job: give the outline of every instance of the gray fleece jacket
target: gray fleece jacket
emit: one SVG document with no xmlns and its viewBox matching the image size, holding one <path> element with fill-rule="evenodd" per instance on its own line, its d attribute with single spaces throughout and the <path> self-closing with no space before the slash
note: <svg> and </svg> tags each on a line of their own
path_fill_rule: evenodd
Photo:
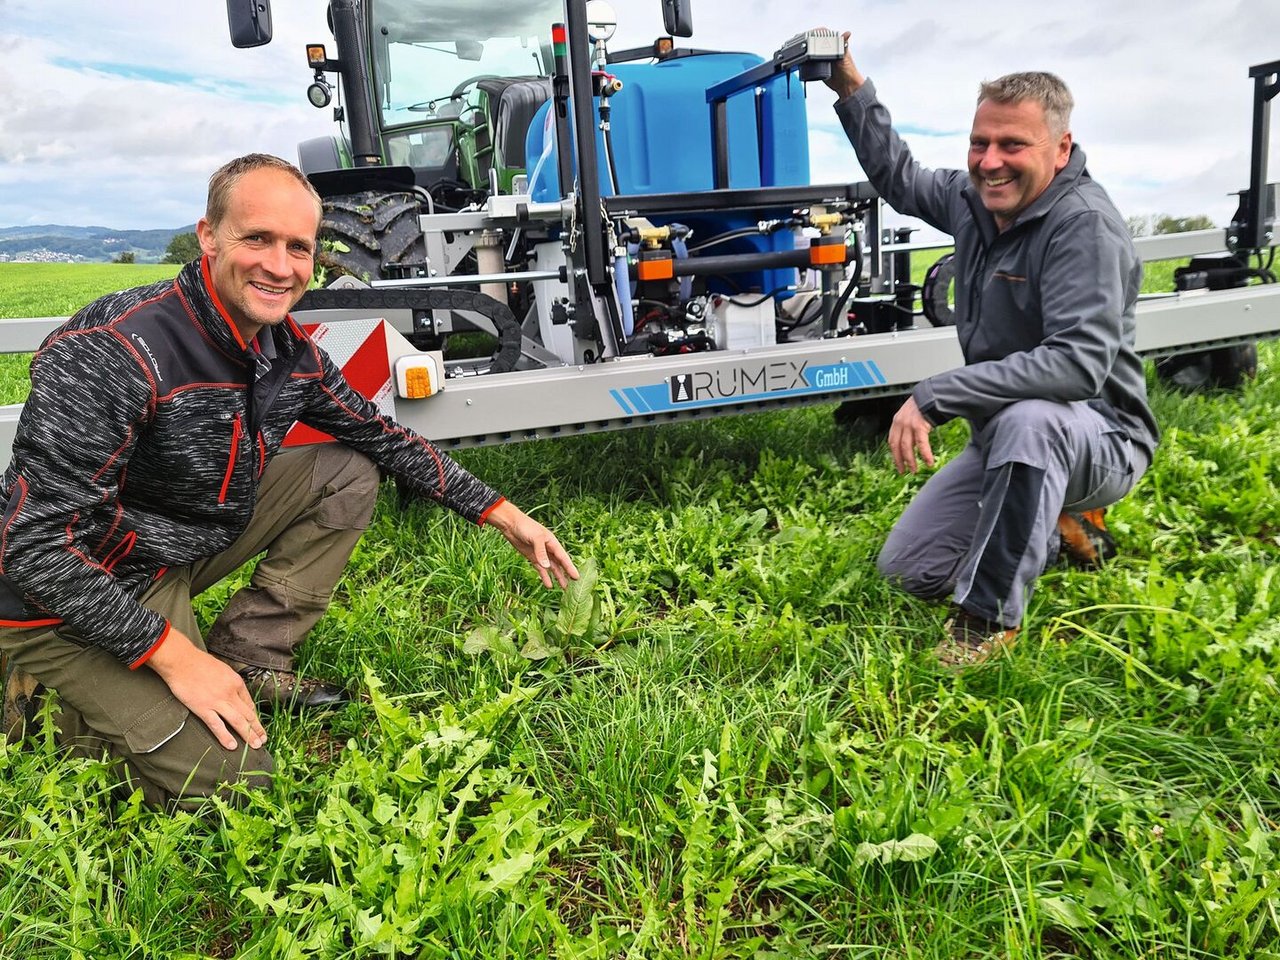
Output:
<svg viewBox="0 0 1280 960">
<path fill-rule="evenodd" d="M 980 201 L 966 171 L 920 167 L 892 127 L 890 117 L 870 80 L 835 108 L 871 184 L 898 212 L 921 219 L 955 238 L 955 318 L 966 366 L 921 380 L 913 395 L 922 413 L 935 425 L 960 416 L 979 426 L 1002 408 L 1021 399 L 1087 402 L 1125 434 L 1150 462 L 1159 431 L 1147 403 L 1143 363 L 1134 351 L 1135 309 L 1143 270 L 1124 221 L 1105 192 L 1086 172 L 1084 151 L 1074 145 L 1067 165 L 1044 191 L 1003 233 Z"/>
</svg>

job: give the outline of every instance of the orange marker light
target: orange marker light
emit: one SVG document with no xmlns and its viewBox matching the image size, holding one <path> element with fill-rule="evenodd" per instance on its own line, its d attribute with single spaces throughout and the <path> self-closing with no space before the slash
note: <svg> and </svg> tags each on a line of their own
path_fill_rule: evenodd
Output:
<svg viewBox="0 0 1280 960">
<path fill-rule="evenodd" d="M 406 388 L 407 398 L 412 399 L 430 396 L 431 392 L 430 376 L 426 370 L 421 368 L 415 368 L 406 371 Z"/>
<path fill-rule="evenodd" d="M 442 362 L 438 354 L 426 353 L 404 355 L 395 361 L 393 368 L 396 392 L 399 397 L 407 399 L 420 399 L 433 396 L 440 391 L 443 385 L 442 370 Z"/>
</svg>

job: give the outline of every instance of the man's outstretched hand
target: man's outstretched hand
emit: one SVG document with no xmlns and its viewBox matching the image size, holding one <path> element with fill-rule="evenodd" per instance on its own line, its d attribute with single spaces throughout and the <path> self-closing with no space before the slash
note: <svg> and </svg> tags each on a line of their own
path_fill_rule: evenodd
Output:
<svg viewBox="0 0 1280 960">
<path fill-rule="evenodd" d="M 857 67 L 849 51 L 850 32 L 846 31 L 843 35 L 844 47 L 844 55 L 842 59 L 832 63 L 832 74 L 823 81 L 827 86 L 836 92 L 840 99 L 844 99 L 850 96 L 860 88 L 865 81 L 865 77 Z"/>
<path fill-rule="evenodd" d="M 502 501 L 488 516 L 485 521 L 499 530 L 519 553 L 525 557 L 537 570 L 545 587 L 553 587 L 552 576 L 563 589 L 569 580 L 578 580 L 579 573 L 569 556 L 552 533 L 543 525 L 530 517 L 509 501 Z"/>
<path fill-rule="evenodd" d="M 913 473 L 918 472 L 917 451 L 928 467 L 933 467 L 936 462 L 928 439 L 933 425 L 920 411 L 913 397 L 909 397 L 893 418 L 888 437 L 888 441 L 896 469 L 900 475 L 909 469 Z"/>
</svg>

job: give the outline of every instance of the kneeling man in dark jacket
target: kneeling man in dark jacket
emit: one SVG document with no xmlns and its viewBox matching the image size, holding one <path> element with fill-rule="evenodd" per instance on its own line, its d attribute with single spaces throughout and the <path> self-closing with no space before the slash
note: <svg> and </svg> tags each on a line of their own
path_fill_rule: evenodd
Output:
<svg viewBox="0 0 1280 960">
<path fill-rule="evenodd" d="M 537 569 L 547 587 L 578 574 L 556 537 L 425 439 L 388 418 L 347 384 L 340 371 L 289 315 L 310 282 L 321 214 L 321 200 L 300 170 L 277 158 L 256 153 L 230 162 L 211 176 L 206 214 L 196 227 L 203 255 L 174 279 L 113 294 L 88 305 L 45 341 L 31 363 L 31 393 L 22 413 L 2 491 L 6 503 L 0 535 L 0 650 L 9 664 L 5 696 L 6 718 L 17 723 L 39 684 L 58 692 L 60 743 L 95 757 L 106 751 L 151 804 L 197 803 L 227 781 L 263 782 L 274 768 L 257 706 L 322 706 L 343 700 L 345 692 L 294 673 L 294 651 L 322 614 L 375 505 L 380 468 L 477 524 L 495 526 Z M 251 582 L 234 595 L 205 638 L 199 634 L 190 599 L 260 553 Z M 284 435 L 296 421 L 326 432 L 340 442 L 280 450 Z"/>
</svg>

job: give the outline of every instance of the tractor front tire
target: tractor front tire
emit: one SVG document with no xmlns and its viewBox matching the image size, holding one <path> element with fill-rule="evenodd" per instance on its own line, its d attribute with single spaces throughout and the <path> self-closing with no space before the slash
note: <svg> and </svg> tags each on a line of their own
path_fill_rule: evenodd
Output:
<svg viewBox="0 0 1280 960">
<path fill-rule="evenodd" d="M 1164 383 L 1187 392 L 1210 389 L 1238 389 L 1257 376 L 1258 354 L 1256 342 L 1177 355 L 1155 363 L 1157 376 Z"/>
<path fill-rule="evenodd" d="M 846 400 L 839 404 L 833 412 L 834 422 L 850 436 L 866 444 L 874 444 L 886 438 L 894 417 L 905 401 L 904 396 L 892 395 Z"/>
<path fill-rule="evenodd" d="M 324 198 L 320 233 L 321 247 L 317 260 L 320 266 L 367 281 L 412 276 L 420 269 L 424 272 L 427 262 L 423 237 L 419 224 L 419 200 L 413 193 L 381 193 L 373 191 Z"/>
<path fill-rule="evenodd" d="M 955 254 L 951 253 L 940 258 L 928 269 L 924 278 L 921 290 L 922 310 L 927 320 L 934 327 L 955 326 L 955 313 L 952 305 L 956 269 Z"/>
</svg>

